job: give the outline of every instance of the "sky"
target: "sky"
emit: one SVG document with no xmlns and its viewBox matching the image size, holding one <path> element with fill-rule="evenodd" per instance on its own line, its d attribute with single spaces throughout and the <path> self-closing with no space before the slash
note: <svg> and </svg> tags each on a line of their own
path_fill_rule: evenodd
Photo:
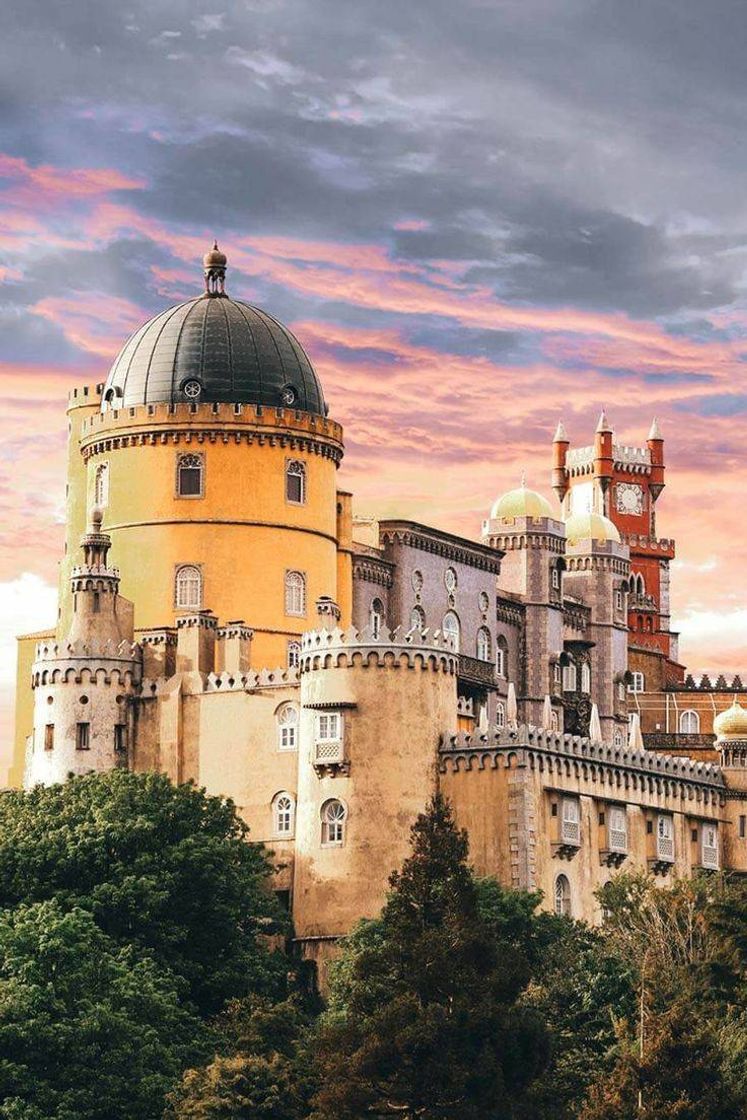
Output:
<svg viewBox="0 0 747 1120">
<path fill-rule="evenodd" d="M 4 0 L 0 58 L 0 388 L 4 420 L 0 442 L 0 754 L 10 732 L 14 634 L 52 624 L 64 518 L 65 399 L 70 386 L 101 381 L 128 334 L 153 313 L 201 291 L 201 257 L 215 235 L 229 257 L 228 292 L 263 307 L 294 329 L 315 363 L 334 417 L 345 426 L 347 452 L 338 481 L 355 492 L 357 513 L 406 516 L 474 537 L 495 496 L 525 478 L 548 496 L 552 433 L 561 416 L 573 445 L 590 444 L 600 407 L 605 406 L 620 443 L 642 444 L 655 414 L 665 435 L 668 485 L 658 504 L 658 532 L 677 540 L 672 599 L 683 659 L 694 671 L 747 670 L 747 535 L 744 522 L 747 321 L 746 66 L 747 9 L 741 0 L 449 0 L 235 0 L 217 3 Z"/>
</svg>

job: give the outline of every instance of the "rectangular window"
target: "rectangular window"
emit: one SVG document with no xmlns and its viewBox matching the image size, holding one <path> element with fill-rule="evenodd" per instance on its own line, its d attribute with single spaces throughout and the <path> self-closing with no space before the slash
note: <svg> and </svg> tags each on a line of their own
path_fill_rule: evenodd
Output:
<svg viewBox="0 0 747 1120">
<path fill-rule="evenodd" d="M 701 863 L 704 868 L 715 870 L 719 869 L 718 830 L 715 824 L 707 823 L 702 825 L 701 831 L 702 839 Z"/>
<path fill-rule="evenodd" d="M 657 858 L 663 860 L 673 862 L 674 858 L 673 820 L 670 816 L 660 815 L 657 819 Z"/>
<path fill-rule="evenodd" d="M 342 718 L 340 712 L 319 713 L 317 717 L 314 750 L 314 764 L 327 765 L 340 765 L 344 760 L 342 736 Z"/>
<path fill-rule="evenodd" d="M 189 453 L 178 455 L 177 466 L 177 493 L 179 497 L 201 497 L 203 492 L 203 459 L 201 454 Z"/>
<path fill-rule="evenodd" d="M 561 832 L 561 843 L 580 844 L 580 808 L 578 800 L 574 798 L 563 798 L 562 803 Z"/>
<path fill-rule="evenodd" d="M 94 592 L 93 597 L 93 613 L 100 613 L 100 592 Z"/>
<path fill-rule="evenodd" d="M 44 750 L 52 750 L 54 747 L 54 724 L 48 724 L 45 726 L 44 737 Z"/>
<path fill-rule="evenodd" d="M 293 460 L 286 463 L 286 498 L 288 502 L 295 504 L 305 504 L 305 497 L 306 467 L 304 462 L 299 460 Z"/>
<path fill-rule="evenodd" d="M 618 612 L 623 612 L 623 594 L 621 590 L 616 590 L 615 595 L 615 607 Z"/>
<path fill-rule="evenodd" d="M 613 806 L 609 808 L 608 840 L 610 851 L 623 852 L 627 852 L 628 841 L 627 836 L 627 816 L 625 808 L 621 806 Z"/>
<path fill-rule="evenodd" d="M 340 713 L 332 712 L 328 713 L 320 714 L 318 718 L 318 730 L 317 737 L 318 741 L 337 741 L 340 737 Z"/>
<path fill-rule="evenodd" d="M 119 724 L 114 726 L 114 746 L 115 752 L 122 753 L 126 751 L 126 726 Z"/>
<path fill-rule="evenodd" d="M 87 722 L 79 722 L 76 726 L 76 750 L 88 750 L 90 746 L 90 724 Z"/>
<path fill-rule="evenodd" d="M 739 838 L 744 839 L 747 835 L 747 815 L 740 815 L 739 820 Z"/>
</svg>

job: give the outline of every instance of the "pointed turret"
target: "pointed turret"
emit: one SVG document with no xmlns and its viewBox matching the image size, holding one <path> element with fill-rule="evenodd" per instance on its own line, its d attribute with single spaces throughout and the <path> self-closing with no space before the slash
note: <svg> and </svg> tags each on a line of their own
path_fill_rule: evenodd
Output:
<svg viewBox="0 0 747 1120">
<path fill-rule="evenodd" d="M 664 439 L 657 418 L 654 416 L 648 436 L 647 445 L 650 454 L 651 466 L 651 473 L 649 483 L 649 489 L 653 503 L 655 503 L 664 487 Z"/>
<path fill-rule="evenodd" d="M 602 509 L 598 511 L 609 517 L 609 489 L 614 473 L 613 440 L 613 430 L 607 418 L 606 412 L 603 407 L 595 433 L 594 448 L 594 476 L 601 492 Z"/>
<path fill-rule="evenodd" d="M 602 408 L 596 430 L 597 433 L 613 433 L 613 429 L 609 423 L 606 413 L 606 409 Z"/>
<path fill-rule="evenodd" d="M 569 444 L 569 439 L 563 424 L 559 419 L 553 440 L 553 459 L 552 486 L 561 504 L 568 490 L 568 482 L 566 470 L 566 461 Z"/>
</svg>

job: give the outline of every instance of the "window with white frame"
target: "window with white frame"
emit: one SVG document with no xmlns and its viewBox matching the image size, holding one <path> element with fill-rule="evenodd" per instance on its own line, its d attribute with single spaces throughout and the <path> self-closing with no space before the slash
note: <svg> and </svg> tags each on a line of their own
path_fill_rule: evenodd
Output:
<svg viewBox="0 0 747 1120">
<path fill-rule="evenodd" d="M 559 662 L 554 662 L 552 671 L 553 677 L 553 684 L 557 687 L 561 685 L 562 679 L 562 668 Z"/>
<path fill-rule="evenodd" d="M 341 739 L 342 725 L 342 720 L 341 713 L 337 712 L 323 712 L 318 714 L 317 719 L 317 727 L 316 736 L 317 742 L 337 742 Z"/>
<path fill-rule="evenodd" d="M 175 580 L 175 604 L 178 609 L 200 609 L 202 605 L 202 575 L 200 569 L 194 565 L 182 565 L 177 570 Z"/>
<path fill-rule="evenodd" d="M 507 679 L 508 675 L 508 647 L 507 642 L 504 636 L 500 635 L 497 639 L 496 646 L 496 674 L 503 679 Z"/>
<path fill-rule="evenodd" d="M 635 671 L 631 673 L 631 680 L 628 689 L 631 692 L 637 693 L 645 691 L 645 678 L 643 673 L 639 671 Z"/>
<path fill-rule="evenodd" d="M 492 656 L 491 651 L 491 635 L 488 627 L 480 627 L 477 632 L 476 649 L 476 653 L 477 659 L 485 661 L 490 661 Z"/>
<path fill-rule="evenodd" d="M 665 815 L 659 815 L 657 818 L 656 833 L 657 843 L 657 858 L 671 862 L 674 860 L 674 842 L 673 821 L 672 817 Z"/>
<path fill-rule="evenodd" d="M 96 468 L 94 479 L 94 505 L 103 508 L 108 505 L 109 495 L 109 463 L 101 463 Z"/>
<path fill-rule="evenodd" d="M 177 493 L 179 497 L 201 497 L 204 492 L 204 460 L 201 454 L 193 453 L 179 454 L 177 461 Z"/>
<path fill-rule="evenodd" d="M 274 832 L 277 837 L 291 837 L 294 831 L 295 815 L 295 803 L 293 798 L 288 792 L 281 792 L 274 797 L 273 804 L 273 822 Z"/>
<path fill-rule="evenodd" d="M 284 704 L 278 710 L 276 714 L 278 745 L 278 749 L 284 751 L 295 750 L 297 746 L 298 722 L 298 709 L 292 704 Z"/>
<path fill-rule="evenodd" d="M 459 653 L 460 643 L 460 625 L 459 620 L 455 612 L 449 611 L 444 617 L 442 625 L 442 629 L 445 636 L 451 640 L 455 651 Z"/>
<path fill-rule="evenodd" d="M 591 693 L 591 672 L 589 662 L 584 661 L 581 666 L 581 691 L 586 694 Z"/>
<path fill-rule="evenodd" d="M 506 709 L 503 701 L 498 701 L 496 705 L 496 714 L 495 721 L 497 729 L 503 729 L 506 725 Z"/>
<path fill-rule="evenodd" d="M 422 607 L 418 605 L 414 605 L 410 613 L 410 630 L 415 630 L 421 632 L 425 629 L 426 623 L 426 618 L 425 613 Z"/>
<path fill-rule="evenodd" d="M 304 617 L 306 612 L 306 580 L 304 574 L 298 571 L 287 571 L 285 577 L 285 615 Z"/>
<path fill-rule="evenodd" d="M 623 853 L 627 851 L 628 842 L 627 835 L 627 814 L 624 806 L 613 805 L 608 808 L 608 845 L 610 850 Z"/>
<path fill-rule="evenodd" d="M 561 842 L 569 844 L 580 844 L 580 808 L 578 800 L 574 798 L 564 797 L 561 802 Z"/>
<path fill-rule="evenodd" d="M 568 877 L 564 874 L 560 874 L 556 877 L 555 884 L 554 898 L 555 906 L 555 913 L 560 916 L 568 917 L 572 917 L 571 894 L 570 883 Z"/>
<path fill-rule="evenodd" d="M 617 748 L 621 748 L 624 744 L 624 739 L 623 732 L 618 728 L 614 730 L 613 741 L 613 745 Z"/>
<path fill-rule="evenodd" d="M 304 504 L 306 500 L 306 466 L 304 462 L 299 460 L 289 460 L 286 465 L 286 500 L 291 503 L 296 504 Z"/>
<path fill-rule="evenodd" d="M 347 811 L 342 802 L 336 799 L 330 799 L 323 804 L 321 812 L 321 842 L 324 847 L 339 847 L 343 845 L 345 837 L 345 830 L 347 815 Z"/>
<path fill-rule="evenodd" d="M 371 633 L 374 639 L 378 639 L 381 635 L 384 619 L 384 606 L 382 602 L 379 598 L 375 598 L 371 604 L 369 617 Z"/>
<path fill-rule="evenodd" d="M 620 588 L 615 591 L 615 608 L 618 613 L 623 612 L 624 608 L 624 601 L 623 592 Z"/>
<path fill-rule="evenodd" d="M 708 822 L 702 825 L 701 830 L 701 865 L 705 868 L 718 870 L 719 864 L 718 829 L 716 823 Z"/>
<path fill-rule="evenodd" d="M 700 731 L 700 721 L 699 714 L 693 710 L 686 710 L 680 713 L 679 720 L 679 731 L 683 734 L 698 734 Z"/>
<path fill-rule="evenodd" d="M 76 750 L 88 750 L 90 747 L 90 724 L 87 722 L 78 722 L 76 725 Z"/>
<path fill-rule="evenodd" d="M 574 661 L 569 661 L 563 668 L 563 690 L 566 692 L 572 692 L 577 690 L 577 667 Z"/>
<path fill-rule="evenodd" d="M 296 669 L 300 666 L 301 646 L 300 642 L 291 639 L 287 644 L 287 662 L 288 668 L 292 668 Z"/>
</svg>

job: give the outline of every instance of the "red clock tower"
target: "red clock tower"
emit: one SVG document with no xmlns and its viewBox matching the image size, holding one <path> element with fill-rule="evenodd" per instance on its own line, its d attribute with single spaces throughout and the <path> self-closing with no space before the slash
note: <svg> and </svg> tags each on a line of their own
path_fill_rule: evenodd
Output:
<svg viewBox="0 0 747 1120">
<path fill-rule="evenodd" d="M 613 430 L 603 410 L 591 446 L 572 449 L 562 424 L 558 425 L 554 440 L 553 487 L 563 507 L 564 518 L 576 513 L 591 512 L 603 515 L 612 521 L 630 550 L 631 572 L 628 600 L 629 647 L 629 668 L 643 677 L 635 678 L 634 685 L 654 692 L 684 679 L 684 668 L 678 664 L 677 634 L 670 630 L 670 563 L 675 554 L 674 540 L 658 537 L 656 526 L 656 504 L 665 485 L 664 441 L 656 418 L 652 423 L 645 446 L 627 446 L 616 443 Z"/>
</svg>

